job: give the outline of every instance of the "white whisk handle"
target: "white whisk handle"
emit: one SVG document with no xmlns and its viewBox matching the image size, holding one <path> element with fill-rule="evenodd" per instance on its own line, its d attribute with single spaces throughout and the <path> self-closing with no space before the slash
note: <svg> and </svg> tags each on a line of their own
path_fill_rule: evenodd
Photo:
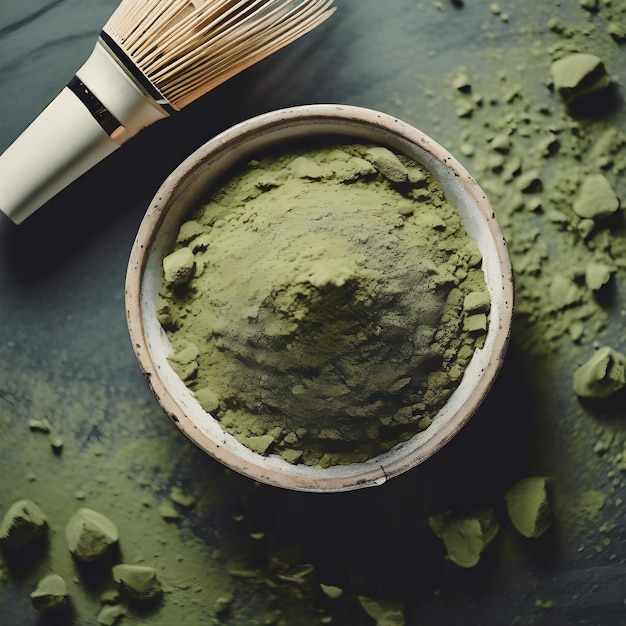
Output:
<svg viewBox="0 0 626 626">
<path fill-rule="evenodd" d="M 99 41 L 92 54 L 73 79 L 0 157 L 0 209 L 16 223 L 20 223 L 62 190 L 114 151 L 143 128 L 168 115 L 129 75 Z"/>
</svg>

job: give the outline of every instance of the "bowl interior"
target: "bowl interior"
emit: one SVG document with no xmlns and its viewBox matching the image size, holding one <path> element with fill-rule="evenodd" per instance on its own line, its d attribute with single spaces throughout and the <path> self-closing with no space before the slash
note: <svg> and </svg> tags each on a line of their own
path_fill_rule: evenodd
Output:
<svg viewBox="0 0 626 626">
<path fill-rule="evenodd" d="M 185 434 L 202 449 L 229 467 L 261 482 L 303 491 L 343 491 L 380 484 L 422 462 L 448 442 L 463 426 L 479 406 L 497 375 L 507 346 L 513 305 L 513 284 L 511 267 L 504 239 L 490 204 L 481 189 L 465 169 L 443 148 L 418 130 L 386 114 L 362 108 L 330 105 L 313 105 L 268 113 L 235 126 L 204 145 L 181 164 L 167 179 L 157 193 L 141 225 L 131 253 L 127 278 L 127 318 L 132 343 L 141 368 L 161 406 Z M 476 351 L 459 385 L 428 428 L 388 451 L 365 462 L 321 468 L 291 464 L 276 455 L 263 456 L 253 452 L 223 430 L 215 419 L 205 411 L 167 362 L 172 348 L 157 318 L 155 304 L 161 283 L 162 259 L 172 250 L 180 224 L 205 198 L 212 183 L 236 163 L 276 144 L 295 140 L 302 142 L 319 135 L 376 143 L 408 156 L 427 168 L 440 183 L 449 200 L 456 206 L 469 236 L 476 242 L 483 256 L 482 266 L 491 300 L 490 322 L 483 347 Z"/>
</svg>

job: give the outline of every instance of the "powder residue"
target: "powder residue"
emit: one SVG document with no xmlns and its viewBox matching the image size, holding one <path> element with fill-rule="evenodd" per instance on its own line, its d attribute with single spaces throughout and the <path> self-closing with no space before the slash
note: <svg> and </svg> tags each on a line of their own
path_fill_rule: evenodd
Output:
<svg viewBox="0 0 626 626">
<path fill-rule="evenodd" d="M 379 146 L 335 145 L 291 151 L 284 155 L 265 155 L 242 166 L 180 229 L 176 249 L 164 259 L 164 280 L 158 313 L 173 345 L 172 366 L 224 429 L 260 454 L 279 453 L 288 461 L 323 465 L 366 460 L 427 427 L 459 383 L 466 365 L 487 331 L 489 304 L 478 247 L 466 234 L 458 214 L 428 172 L 412 160 Z"/>
</svg>

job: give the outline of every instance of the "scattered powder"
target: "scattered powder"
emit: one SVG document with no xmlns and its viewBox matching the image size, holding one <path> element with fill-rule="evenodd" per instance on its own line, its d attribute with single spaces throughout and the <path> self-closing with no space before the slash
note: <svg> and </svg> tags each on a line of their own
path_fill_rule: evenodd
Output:
<svg viewBox="0 0 626 626">
<path fill-rule="evenodd" d="M 444 605 L 474 608 L 456 584 L 440 573 L 436 559 L 416 562 L 392 550 L 414 539 L 415 510 L 394 491 L 367 493 L 367 498 L 390 507 L 381 514 L 368 508 L 352 531 L 359 539 L 373 530 L 375 542 L 359 541 L 353 552 L 343 546 L 355 538 L 332 515 L 349 513 L 342 507 L 318 502 L 310 511 L 310 534 L 272 525 L 297 509 L 290 495 L 255 487 L 205 462 L 171 431 L 168 423 L 149 401 L 138 400 L 136 389 L 107 391 L 100 381 L 73 367 L 66 354 L 54 354 L 57 361 L 48 378 L 27 353 L 0 346 L 4 404 L 2 405 L 3 512 L 16 500 L 29 496 L 45 511 L 52 528 L 61 529 L 75 511 L 77 490 L 119 524 L 124 554 L 159 555 L 157 568 L 164 583 L 164 601 L 154 612 L 136 614 L 112 591 L 95 593 L 71 559 L 61 533 L 51 535 L 49 545 L 17 575 L 0 559 L 0 575 L 9 605 L 34 591 L 44 572 L 57 571 L 72 583 L 72 602 L 77 621 L 104 624 L 159 624 L 211 622 L 216 613 L 224 623 L 357 623 L 385 618 L 384 608 L 374 617 L 342 613 L 346 606 L 380 588 L 392 601 L 373 600 L 381 606 L 404 600 L 412 621 Z M 532 421 L 543 435 L 532 441 L 528 451 L 541 466 L 544 439 L 559 473 L 552 486 L 561 494 L 554 510 L 560 530 L 559 553 L 575 568 L 623 562 L 622 554 L 612 562 L 611 529 L 623 527 L 623 494 L 626 472 L 626 438 L 623 419 L 611 420 L 590 410 L 578 411 L 570 376 L 614 328 L 620 312 L 609 289 L 623 283 L 625 248 L 620 210 L 604 219 L 580 218 L 572 207 L 586 177 L 600 172 L 623 201 L 626 160 L 624 131 L 608 113 L 591 121 L 570 116 L 559 95 L 549 93 L 550 62 L 585 49 L 598 55 L 609 69 L 624 73 L 618 56 L 626 34 L 625 2 L 581 0 L 580 17 L 571 6 L 557 8 L 565 18 L 554 18 L 555 5 L 516 5 L 510 26 L 516 25 L 515 37 L 495 18 L 479 49 L 467 50 L 462 90 L 452 87 L 450 98 L 465 116 L 454 119 L 455 109 L 440 96 L 442 77 L 420 77 L 418 90 L 432 93 L 432 113 L 419 106 L 401 116 L 421 127 L 444 115 L 441 131 L 431 133 L 454 153 L 471 160 L 468 167 L 488 194 L 504 230 L 516 273 L 517 306 L 510 359 L 533 352 L 552 369 L 543 389 L 539 367 L 531 381 L 519 380 L 524 389 L 535 394 Z M 290 583 L 277 576 L 300 571 L 311 536 L 316 561 L 331 553 L 333 566 L 337 561 L 330 524 L 317 524 L 332 518 L 340 541 L 343 597 L 319 611 L 319 575 L 307 574 Z M 157 505 L 181 477 L 195 485 L 199 497 L 196 511 L 212 521 L 199 529 L 196 518 L 185 515 L 190 528 L 162 521 Z M 537 621 L 537 611 L 563 607 L 552 600 L 555 580 L 550 572 L 526 601 L 510 595 L 512 623 Z M 50 455 L 20 431 L 34 415 L 63 426 L 70 454 Z M 228 553 L 248 550 L 250 518 L 264 518 L 270 510 L 273 523 L 266 526 L 266 540 L 256 541 L 248 578 L 230 576 L 222 562 Z M 548 288 L 560 275 L 577 286 L 579 297 L 558 309 Z M 457 492 L 458 471 L 453 482 L 442 483 L 452 501 L 485 497 L 485 482 Z M 589 266 L 611 268 L 609 284 L 588 280 Z M 573 402 L 552 404 L 558 376 Z M 576 484 L 563 506 L 565 474 Z M 412 102 L 410 83 L 394 102 Z M 393 551 L 393 566 L 386 567 L 382 547 Z M 560 551 L 564 544 L 580 542 L 576 554 Z M 500 561 L 489 561 L 488 575 L 498 576 Z M 37 620 L 26 602 L 23 622 Z M 441 608 L 436 617 L 459 616 L 454 610 Z M 219 551 L 208 533 L 219 527 Z M 416 482 L 404 482 L 414 503 Z M 399 586 L 393 574 L 408 562 Z M 611 90 L 595 93 L 602 107 Z M 498 471 L 518 470 L 515 458 Z M 535 171 L 518 185 L 515 181 L 526 169 Z M 578 595 L 567 595 L 567 605 L 575 609 Z M 259 565 L 259 548 L 265 546 L 267 561 Z M 532 178 L 542 183 L 540 190 L 526 183 Z M 606 410 L 615 396 L 599 401 Z M 300 548 L 291 552 L 284 547 L 292 541 Z M 624 352 L 623 341 L 610 344 Z M 439 489 L 439 475 L 429 477 Z M 78 374 L 64 378 L 60 370 Z M 503 10 L 494 2 L 492 12 Z M 506 38 L 506 46 L 493 45 Z"/>
<path fill-rule="evenodd" d="M 202 406 L 219 420 L 223 428 L 259 454 L 278 453 L 291 462 L 324 465 L 364 460 L 411 436 L 430 423 L 460 381 L 465 367 L 487 332 L 489 305 L 478 248 L 465 232 L 458 215 L 427 171 L 411 160 L 380 146 L 331 145 L 262 156 L 245 164 L 181 227 L 176 249 L 163 260 L 164 277 L 159 314 L 173 346 L 172 367 L 195 393 Z"/>
</svg>

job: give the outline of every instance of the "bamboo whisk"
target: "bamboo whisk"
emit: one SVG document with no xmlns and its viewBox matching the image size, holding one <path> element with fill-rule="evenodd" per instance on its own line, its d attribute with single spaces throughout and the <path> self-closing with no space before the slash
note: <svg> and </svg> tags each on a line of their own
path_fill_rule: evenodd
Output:
<svg viewBox="0 0 626 626">
<path fill-rule="evenodd" d="M 123 0 L 104 27 L 92 53 L 70 82 L 42 113 L 0 157 L 0 209 L 18 224 L 69 184 L 147 126 L 181 109 L 238 73 L 294 41 L 320 24 L 334 12 L 333 0 Z"/>
<path fill-rule="evenodd" d="M 123 0 L 103 29 L 175 109 L 179 110 L 236 74 L 275 52 L 314 28 L 332 13 L 332 0 L 311 0 L 300 2 L 285 0 L 161 0 L 157 1 Z"/>
</svg>

